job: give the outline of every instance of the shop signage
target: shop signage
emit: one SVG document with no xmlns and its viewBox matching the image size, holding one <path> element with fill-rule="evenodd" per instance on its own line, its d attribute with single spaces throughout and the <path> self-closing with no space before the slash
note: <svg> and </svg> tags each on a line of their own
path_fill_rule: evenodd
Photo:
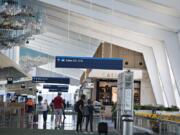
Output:
<svg viewBox="0 0 180 135">
<path fill-rule="evenodd" d="M 96 69 L 100 69 L 117 70 L 122 70 L 123 68 L 123 59 L 119 58 L 102 58 L 86 57 L 78 57 L 62 56 L 56 56 L 55 61 L 55 67 L 58 68 L 79 68 Z"/>
<path fill-rule="evenodd" d="M 53 83 L 66 84 L 70 84 L 70 79 L 68 78 L 52 77 L 32 77 L 32 82 L 35 83 Z"/>
</svg>

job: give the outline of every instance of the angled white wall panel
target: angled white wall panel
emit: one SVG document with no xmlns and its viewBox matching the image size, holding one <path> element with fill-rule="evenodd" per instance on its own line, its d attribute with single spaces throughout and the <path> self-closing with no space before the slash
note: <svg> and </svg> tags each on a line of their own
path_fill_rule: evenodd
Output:
<svg viewBox="0 0 180 135">
<path fill-rule="evenodd" d="M 165 96 L 166 97 L 168 106 L 177 105 L 176 103 L 174 90 L 170 74 L 170 71 L 168 67 L 168 63 L 167 58 L 165 52 L 165 47 L 162 45 L 158 45 L 160 46 L 154 46 L 153 49 L 154 54 L 160 77 L 160 78 L 162 82 L 163 87 Z"/>
<path fill-rule="evenodd" d="M 161 105 L 168 106 L 164 103 L 168 102 L 166 100 L 168 99 L 163 98 L 163 89 L 160 84 L 161 83 L 160 80 L 161 82 L 159 75 L 159 73 L 156 62 L 153 52 L 152 48 L 147 48 L 143 50 L 144 57 L 147 68 L 149 75 L 152 85 L 153 89 L 154 93 L 156 93 L 157 95 L 157 97 L 155 96 L 156 99 L 161 97 L 162 99 L 160 100 L 163 100 L 163 105 L 162 103 L 158 103 Z M 158 86 L 160 88 L 158 94 L 156 90 L 155 92 L 154 90 L 157 89 Z M 156 81 L 153 80 L 155 79 Z"/>
<path fill-rule="evenodd" d="M 180 67 L 180 46 L 178 36 L 175 32 L 174 34 L 170 33 L 166 38 L 165 40 L 166 48 L 168 54 L 166 55 L 168 55 L 172 70 L 175 80 L 179 94 L 180 96 L 180 69 L 179 71 Z"/>
</svg>

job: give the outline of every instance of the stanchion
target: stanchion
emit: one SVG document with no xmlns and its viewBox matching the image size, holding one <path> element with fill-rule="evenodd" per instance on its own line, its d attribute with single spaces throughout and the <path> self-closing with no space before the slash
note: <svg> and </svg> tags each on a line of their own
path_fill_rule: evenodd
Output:
<svg viewBox="0 0 180 135">
<path fill-rule="evenodd" d="M 133 135 L 133 117 L 129 115 L 130 116 L 122 116 L 122 127 L 123 131 L 122 129 L 122 135 Z"/>
</svg>

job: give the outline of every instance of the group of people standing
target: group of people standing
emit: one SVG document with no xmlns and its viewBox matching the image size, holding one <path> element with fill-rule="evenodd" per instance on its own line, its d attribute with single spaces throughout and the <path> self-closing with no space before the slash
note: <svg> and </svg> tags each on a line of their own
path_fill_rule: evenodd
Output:
<svg viewBox="0 0 180 135">
<path fill-rule="evenodd" d="M 93 113 L 95 110 L 93 105 L 91 99 L 88 99 L 86 102 L 86 97 L 85 95 L 81 95 L 81 98 L 76 102 L 75 106 L 75 110 L 77 113 L 77 117 L 76 132 L 78 133 L 79 131 L 82 132 L 82 125 L 85 119 L 85 133 L 89 132 L 88 131 L 88 126 L 90 123 L 90 133 L 93 133 Z M 64 116 L 64 120 L 66 118 L 65 113 L 65 111 L 64 111 L 66 107 L 65 100 L 60 96 L 62 95 L 60 91 L 57 96 L 54 98 L 50 104 L 49 106 L 47 100 L 48 99 L 44 99 L 43 103 L 41 104 L 42 108 L 43 117 L 44 123 L 45 124 L 47 120 L 47 115 L 51 107 L 52 113 L 53 118 L 55 114 L 55 129 L 60 128 L 60 126 L 64 124 L 63 121 L 62 116 Z M 28 112 L 31 113 L 33 112 L 34 104 L 32 100 L 33 99 L 29 99 L 26 104 L 28 107 Z"/>
<path fill-rule="evenodd" d="M 61 127 L 60 126 L 60 124 L 63 124 L 62 121 L 63 123 L 62 119 L 62 115 L 63 115 L 65 120 L 65 117 L 66 119 L 64 110 L 66 107 L 65 100 L 62 100 L 64 99 L 60 96 L 62 95 L 60 91 L 57 96 L 53 99 L 49 107 L 48 103 L 47 99 L 45 99 L 43 100 L 42 95 L 40 99 L 38 96 L 39 103 L 37 104 L 39 105 L 41 109 L 40 109 L 43 115 L 43 119 L 44 123 L 45 124 L 47 120 L 47 117 L 48 113 L 50 110 L 51 108 L 53 118 L 55 114 L 55 128 Z M 26 113 L 27 112 L 31 118 L 30 118 L 31 120 L 29 121 L 33 120 L 33 113 L 35 109 L 38 106 L 36 105 L 35 104 L 32 99 L 28 99 L 26 103 L 27 109 Z M 42 99 L 43 101 L 43 103 L 41 103 Z"/>
<path fill-rule="evenodd" d="M 75 105 L 75 110 L 77 113 L 77 119 L 76 132 L 78 133 L 79 131 L 82 132 L 82 125 L 85 117 L 86 121 L 85 128 L 85 133 L 89 132 L 88 131 L 88 126 L 90 122 L 90 134 L 92 133 L 93 135 L 93 113 L 95 110 L 93 105 L 91 99 L 89 99 L 87 100 L 87 104 L 84 103 L 86 103 L 85 99 L 86 101 L 86 97 L 85 95 L 81 95 L 81 96 L 80 100 L 77 101 Z"/>
</svg>

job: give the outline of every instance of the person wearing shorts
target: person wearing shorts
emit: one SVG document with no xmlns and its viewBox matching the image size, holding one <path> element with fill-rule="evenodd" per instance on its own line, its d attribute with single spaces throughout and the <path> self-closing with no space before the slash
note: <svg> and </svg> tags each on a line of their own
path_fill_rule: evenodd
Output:
<svg viewBox="0 0 180 135">
<path fill-rule="evenodd" d="M 55 128 L 60 127 L 61 122 L 62 122 L 63 108 L 63 100 L 61 96 L 61 92 L 57 93 L 59 94 L 54 98 L 54 106 L 55 120 Z"/>
</svg>

